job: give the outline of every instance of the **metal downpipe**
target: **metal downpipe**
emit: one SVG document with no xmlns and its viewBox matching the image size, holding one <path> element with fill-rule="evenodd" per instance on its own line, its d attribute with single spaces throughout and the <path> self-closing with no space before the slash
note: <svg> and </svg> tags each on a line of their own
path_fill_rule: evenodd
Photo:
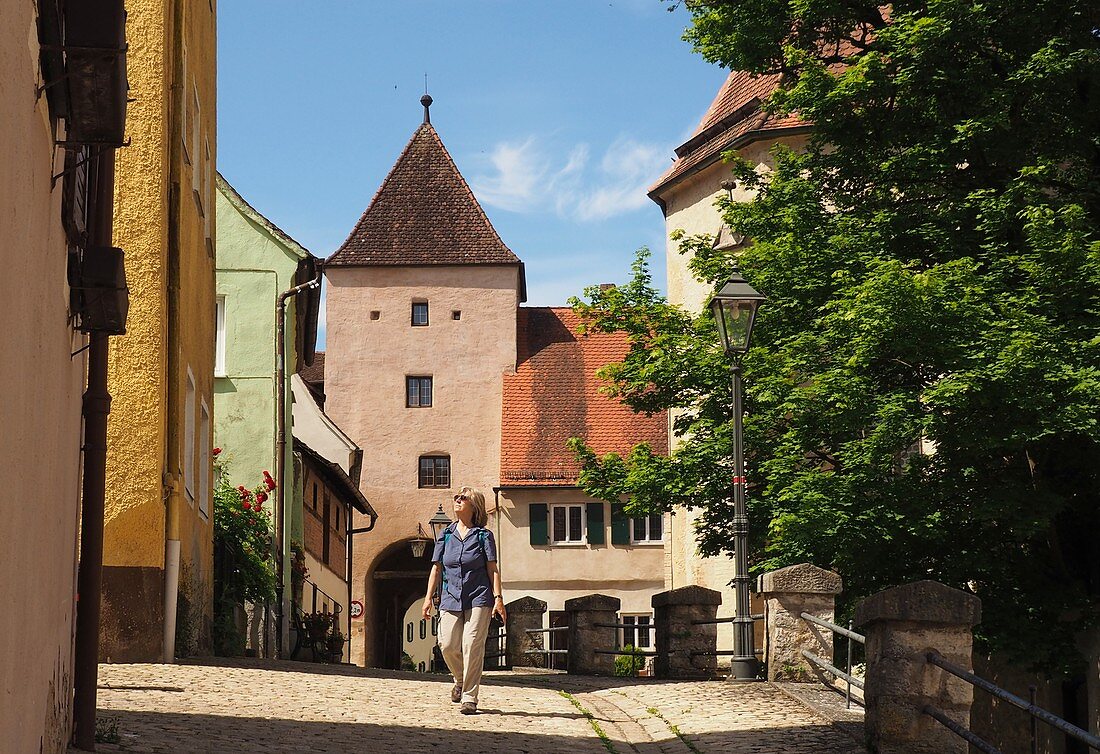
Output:
<svg viewBox="0 0 1100 754">
<path fill-rule="evenodd" d="M 276 306 L 276 414 L 278 418 L 276 437 L 276 518 L 273 545 L 277 575 L 276 594 L 277 607 L 276 634 L 276 656 L 282 658 L 284 648 L 289 639 L 289 628 L 286 620 L 289 604 L 289 595 L 285 587 L 285 514 L 286 436 L 285 321 L 287 300 L 306 290 L 320 286 L 322 271 L 318 269 L 315 278 L 279 294 Z"/>
<path fill-rule="evenodd" d="M 92 331 L 90 338 L 87 387 L 83 399 L 84 434 L 80 550 L 77 587 L 77 606 L 74 669 L 74 744 L 81 749 L 95 752 L 95 735 L 102 573 L 108 416 L 110 412 L 111 397 L 108 391 L 108 333 Z M 103 149 L 97 159 L 93 232 L 89 241 L 94 245 L 109 246 L 113 239 L 113 197 L 115 166 L 115 149 Z"/>
</svg>

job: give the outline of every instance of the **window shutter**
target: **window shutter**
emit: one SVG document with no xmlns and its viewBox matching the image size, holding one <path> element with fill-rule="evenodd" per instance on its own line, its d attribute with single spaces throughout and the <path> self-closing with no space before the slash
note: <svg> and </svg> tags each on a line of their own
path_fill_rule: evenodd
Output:
<svg viewBox="0 0 1100 754">
<path fill-rule="evenodd" d="M 587 540 L 589 545 L 600 545 L 605 544 L 604 515 L 604 506 L 603 502 L 592 502 L 587 504 Z"/>
<path fill-rule="evenodd" d="M 545 504 L 530 504 L 529 508 L 530 518 L 530 544 L 534 546 L 543 546 L 548 544 L 548 537 L 547 518 L 548 506 Z"/>
<path fill-rule="evenodd" d="M 620 503 L 616 503 L 611 505 L 611 522 L 612 544 L 617 545 L 628 545 L 631 543 L 630 534 L 629 519 L 624 512 L 624 505 Z"/>
</svg>

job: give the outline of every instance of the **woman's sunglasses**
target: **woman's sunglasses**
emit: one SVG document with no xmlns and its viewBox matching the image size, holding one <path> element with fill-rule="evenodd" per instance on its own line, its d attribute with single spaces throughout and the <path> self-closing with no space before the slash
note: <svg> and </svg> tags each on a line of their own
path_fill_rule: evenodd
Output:
<svg viewBox="0 0 1100 754">
<path fill-rule="evenodd" d="M 465 495 L 461 494 L 457 494 L 453 496 L 454 502 L 463 501 L 467 501 L 470 499 Z"/>
</svg>

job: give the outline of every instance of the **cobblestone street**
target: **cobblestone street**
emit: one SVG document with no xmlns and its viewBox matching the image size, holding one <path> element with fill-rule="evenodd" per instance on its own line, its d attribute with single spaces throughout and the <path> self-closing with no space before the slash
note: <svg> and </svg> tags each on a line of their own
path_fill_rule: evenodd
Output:
<svg viewBox="0 0 1100 754">
<path fill-rule="evenodd" d="M 482 688 L 479 715 L 463 717 L 449 701 L 446 679 L 409 673 L 284 662 L 275 663 L 244 660 L 214 665 L 101 665 L 98 716 L 117 720 L 121 745 L 100 744 L 99 751 L 152 752 L 387 752 L 536 752 L 672 754 L 864 754 L 864 748 L 772 685 L 585 678 L 553 674 L 487 673 Z"/>
</svg>

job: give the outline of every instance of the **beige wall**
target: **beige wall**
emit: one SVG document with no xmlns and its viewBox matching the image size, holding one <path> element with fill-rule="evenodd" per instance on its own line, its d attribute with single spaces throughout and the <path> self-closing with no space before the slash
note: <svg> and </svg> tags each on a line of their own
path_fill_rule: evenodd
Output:
<svg viewBox="0 0 1100 754">
<path fill-rule="evenodd" d="M 733 560 L 725 556 L 705 558 L 698 554 L 695 529 L 702 512 L 678 509 L 666 529 L 667 547 L 665 573 L 668 588 L 697 585 L 717 590 L 723 594 L 723 603 L 718 610 L 718 617 L 731 617 L 734 612 L 734 594 L 729 584 L 733 576 Z M 664 190 L 661 196 L 665 203 L 666 235 L 680 229 L 689 235 L 705 234 L 715 235 L 724 222 L 714 202 L 726 193 L 720 183 L 733 178 L 729 165 L 717 162 Z M 666 250 L 666 265 L 669 301 L 693 312 L 700 312 L 714 290 L 711 286 L 694 278 L 688 268 L 690 257 L 679 253 L 679 242 L 668 239 Z M 771 171 L 775 166 L 770 151 L 778 142 L 796 150 L 804 147 L 808 137 L 803 135 L 781 139 L 754 142 L 741 149 L 739 155 L 755 164 L 758 172 Z M 721 624 L 718 633 L 720 649 L 730 649 L 732 645 L 732 630 Z M 754 193 L 739 186 L 732 192 L 734 201 L 749 201 Z M 754 597 L 754 612 L 760 612 L 760 602 Z M 756 638 L 758 646 L 762 639 L 759 623 Z M 675 413 L 670 411 L 670 435 Z"/>
<path fill-rule="evenodd" d="M 60 221 L 60 183 L 51 191 L 51 174 L 60 171 L 64 153 L 55 149 L 45 98 L 36 99 L 36 87 L 41 85 L 35 6 L 30 2 L 5 2 L 0 25 L 0 130 L 0 260 L 7 280 L 4 325 L 0 329 L 0 490 L 0 694 L 0 728 L 5 752 L 65 752 L 71 720 L 72 668 L 77 527 L 79 511 L 81 400 L 85 363 L 83 357 L 69 358 L 85 341 L 69 327 L 65 237 Z"/>
<path fill-rule="evenodd" d="M 690 235 L 705 233 L 713 236 L 721 226 L 723 220 L 713 202 L 726 194 L 720 183 L 733 178 L 730 166 L 719 161 L 665 189 L 660 196 L 665 201 L 666 236 L 680 228 Z M 693 278 L 687 266 L 690 258 L 679 253 L 679 242 L 668 239 L 666 247 L 666 265 L 669 301 L 696 312 L 700 310 L 713 291 L 709 286 Z M 741 149 L 739 154 L 757 166 L 757 171 L 770 171 L 774 166 L 774 159 L 768 152 L 779 142 L 796 150 L 805 147 L 807 136 L 796 136 L 783 139 L 754 142 Z M 748 201 L 753 193 L 739 186 L 733 192 L 734 201 Z"/>
<path fill-rule="evenodd" d="M 652 611 L 651 596 L 666 589 L 663 574 L 664 548 L 661 544 L 615 545 L 611 543 L 611 513 L 609 504 L 604 503 L 604 545 L 557 545 L 533 546 L 530 542 L 530 505 L 534 503 L 557 504 L 599 502 L 575 488 L 507 488 L 499 493 L 499 515 L 493 515 L 492 521 L 498 542 L 498 554 L 506 602 L 530 595 L 546 602 L 548 611 L 562 610 L 566 599 L 597 593 L 621 599 L 621 613 L 648 613 Z"/>
<path fill-rule="evenodd" d="M 490 498 L 499 473 L 502 374 L 515 370 L 518 266 L 454 266 L 331 268 L 327 270 L 326 414 L 364 451 L 360 488 L 380 516 L 374 531 L 356 536 L 354 543 L 353 599 L 364 600 L 364 619 L 353 626 L 353 661 L 375 663 L 373 644 L 378 620 L 371 599 L 371 573 L 382 551 L 415 536 L 418 521 L 425 526 L 440 502 L 450 512 L 450 496 L 461 484 L 481 488 Z M 452 489 L 417 489 L 419 455 L 451 455 Z M 434 406 L 424 409 L 405 408 L 405 376 L 433 376 Z M 429 301 L 430 326 L 417 328 L 409 325 L 413 299 Z M 355 526 L 366 526 L 366 517 L 356 513 Z M 461 320 L 452 320 L 451 310 L 461 310 Z M 370 320 L 371 310 L 380 312 L 378 320 Z"/>
</svg>

